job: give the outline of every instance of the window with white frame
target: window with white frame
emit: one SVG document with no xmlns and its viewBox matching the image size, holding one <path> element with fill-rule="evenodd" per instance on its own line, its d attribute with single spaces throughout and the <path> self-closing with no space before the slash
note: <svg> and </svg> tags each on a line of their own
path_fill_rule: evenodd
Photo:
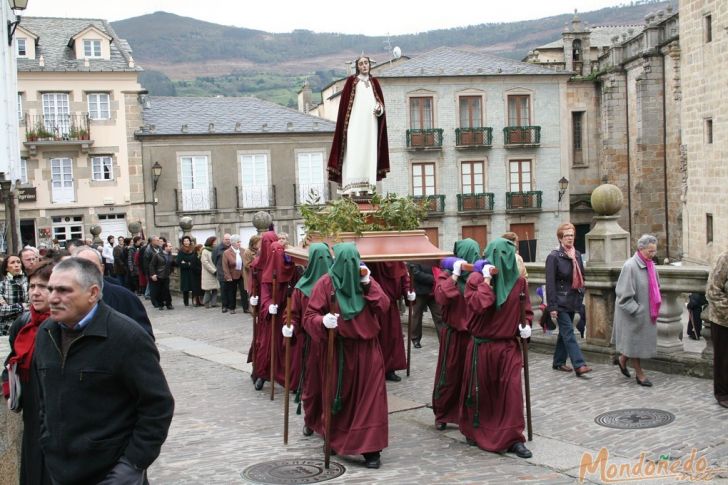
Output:
<svg viewBox="0 0 728 485">
<path fill-rule="evenodd" d="M 18 92 L 17 99 L 17 104 L 18 120 L 21 121 L 23 120 L 22 99 L 22 94 Z"/>
<path fill-rule="evenodd" d="M 84 56 L 87 58 L 101 58 L 101 40 L 91 39 L 86 39 L 83 41 L 84 49 Z"/>
<path fill-rule="evenodd" d="M 208 156 L 180 156 L 182 199 L 182 211 L 193 211 L 208 210 L 211 208 L 209 179 L 208 170 Z"/>
<path fill-rule="evenodd" d="M 532 190 L 532 160 L 509 160 L 509 173 L 510 171 L 509 184 L 510 192 L 527 192 Z"/>
<path fill-rule="evenodd" d="M 87 97 L 88 99 L 88 111 L 90 119 L 95 120 L 105 120 L 110 118 L 110 97 L 108 93 L 89 93 Z"/>
<path fill-rule="evenodd" d="M 413 196 L 419 196 L 436 195 L 435 163 L 412 163 L 412 178 Z"/>
<path fill-rule="evenodd" d="M 478 194 L 484 192 L 484 163 L 481 161 L 465 161 L 461 163 L 461 171 L 462 193 L 465 194 Z"/>
<path fill-rule="evenodd" d="M 108 181 L 114 179 L 113 172 L 113 161 L 111 156 L 96 156 L 91 158 L 92 174 L 92 180 L 97 181 Z"/>
<path fill-rule="evenodd" d="M 268 156 L 265 152 L 255 154 L 244 154 L 240 155 L 241 184 L 241 203 L 243 208 L 265 207 L 269 207 L 271 203 L 271 199 L 270 188 L 268 184 Z"/>
<path fill-rule="evenodd" d="M 298 178 L 297 191 L 298 203 L 314 203 L 323 204 L 326 200 L 326 183 L 324 173 L 324 161 L 322 152 L 306 152 L 297 154 L 297 171 Z"/>
<path fill-rule="evenodd" d="M 20 183 L 23 184 L 28 184 L 28 180 L 27 159 L 23 158 L 21 158 L 20 163 Z"/>
<path fill-rule="evenodd" d="M 15 37 L 16 49 L 16 54 L 18 58 L 24 58 L 28 56 L 27 49 L 27 39 L 22 37 Z"/>
<path fill-rule="evenodd" d="M 63 136 L 68 134 L 70 127 L 70 118 L 69 97 L 68 93 L 43 93 L 42 99 L 44 122 L 44 126 L 46 130 L 55 136 Z"/>
</svg>

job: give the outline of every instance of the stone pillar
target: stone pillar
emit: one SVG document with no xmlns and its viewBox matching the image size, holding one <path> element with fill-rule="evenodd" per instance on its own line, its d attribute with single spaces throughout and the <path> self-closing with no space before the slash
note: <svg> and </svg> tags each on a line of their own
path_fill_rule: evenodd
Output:
<svg viewBox="0 0 728 485">
<path fill-rule="evenodd" d="M 93 225 L 91 226 L 90 226 L 89 230 L 92 236 L 92 243 L 95 245 L 103 245 L 103 241 L 102 240 L 99 236 L 102 230 L 102 228 L 98 225 Z"/>
<path fill-rule="evenodd" d="M 629 256 L 629 233 L 619 226 L 618 220 L 623 201 L 622 191 L 616 185 L 602 184 L 594 190 L 591 197 L 592 208 L 597 214 L 594 227 L 586 236 L 587 253 L 589 258 L 585 269 L 587 285 L 584 298 L 588 325 L 587 342 L 594 345 L 609 346 L 611 342 L 615 299 L 614 289 L 623 263 Z"/>
</svg>

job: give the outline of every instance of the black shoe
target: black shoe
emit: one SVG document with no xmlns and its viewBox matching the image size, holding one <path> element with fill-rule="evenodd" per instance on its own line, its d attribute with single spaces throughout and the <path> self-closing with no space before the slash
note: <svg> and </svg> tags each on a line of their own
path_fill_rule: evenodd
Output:
<svg viewBox="0 0 728 485">
<path fill-rule="evenodd" d="M 365 467 L 372 469 L 379 469 L 381 465 L 380 452 L 372 452 L 370 453 L 365 453 L 363 454 L 365 461 Z"/>
<path fill-rule="evenodd" d="M 158 308 L 158 310 L 162 311 L 160 310 L 164 310 L 164 306 L 160 306 L 156 308 Z"/>
<path fill-rule="evenodd" d="M 165 307 L 169 310 L 173 310 L 175 308 L 171 305 L 172 304 L 168 305 Z"/>
<path fill-rule="evenodd" d="M 422 348 L 422 346 L 419 340 L 413 340 L 413 346 L 418 349 Z"/>
<path fill-rule="evenodd" d="M 640 380 L 639 377 L 636 376 L 636 380 L 639 385 L 646 387 L 652 387 L 653 385 L 649 379 L 647 378 L 643 379 L 645 380 Z"/>
<path fill-rule="evenodd" d="M 385 374 L 385 379 L 389 381 L 398 382 L 402 381 L 401 380 L 401 376 L 400 378 L 394 371 L 390 371 Z"/>
<path fill-rule="evenodd" d="M 258 391 L 262 390 L 265 381 L 261 378 L 257 378 L 255 382 L 255 389 Z"/>
<path fill-rule="evenodd" d="M 222 313 L 227 313 L 228 309 L 225 307 L 222 308 Z"/>
<path fill-rule="evenodd" d="M 626 366 L 626 361 L 624 367 L 621 363 L 621 357 L 619 356 L 615 359 L 614 364 L 619 366 L 621 373 L 626 377 L 631 379 L 631 375 L 629 371 Z"/>
<path fill-rule="evenodd" d="M 523 458 L 530 458 L 533 456 L 531 451 L 527 449 L 525 445 L 520 442 L 515 442 L 508 450 L 508 452 L 515 453 L 518 457 Z"/>
<path fill-rule="evenodd" d="M 447 423 L 443 422 L 436 422 L 435 426 L 437 430 L 442 431 L 446 429 L 447 425 Z"/>
<path fill-rule="evenodd" d="M 304 436 L 310 436 L 313 434 L 313 430 L 305 425 L 304 424 L 302 432 Z"/>
<path fill-rule="evenodd" d="M 466 441 L 468 445 L 473 446 L 477 446 L 477 445 L 476 441 L 470 438 L 466 438 Z"/>
</svg>

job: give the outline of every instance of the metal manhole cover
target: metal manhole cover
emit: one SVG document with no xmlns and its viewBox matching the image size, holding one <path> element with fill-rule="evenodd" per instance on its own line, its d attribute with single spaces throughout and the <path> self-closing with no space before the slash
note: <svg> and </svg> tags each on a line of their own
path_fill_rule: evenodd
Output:
<svg viewBox="0 0 728 485">
<path fill-rule="evenodd" d="M 676 416 L 666 411 L 655 409 L 637 408 L 635 409 L 626 409 L 607 412 L 600 415 L 595 418 L 595 422 L 602 426 L 619 429 L 642 429 L 660 427 L 672 423 Z"/>
<path fill-rule="evenodd" d="M 324 460 L 306 459 L 285 459 L 255 464 L 245 469 L 242 473 L 242 477 L 255 483 L 283 485 L 292 484 L 311 484 L 326 481 L 341 476 L 345 471 L 345 466 L 332 461 L 328 470 L 324 466 Z"/>
</svg>

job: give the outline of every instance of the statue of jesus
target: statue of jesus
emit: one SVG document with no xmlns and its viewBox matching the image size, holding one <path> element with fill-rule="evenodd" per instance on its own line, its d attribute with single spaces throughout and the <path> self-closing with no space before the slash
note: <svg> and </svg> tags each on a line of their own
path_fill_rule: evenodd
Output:
<svg viewBox="0 0 728 485">
<path fill-rule="evenodd" d="M 370 58 L 362 56 L 356 60 L 356 73 L 347 78 L 341 95 L 334 138 L 327 167 L 329 180 L 341 184 L 343 194 L 350 195 L 373 192 L 377 181 L 382 180 L 389 171 L 389 158 L 384 97 L 378 80 L 370 75 Z"/>
</svg>

